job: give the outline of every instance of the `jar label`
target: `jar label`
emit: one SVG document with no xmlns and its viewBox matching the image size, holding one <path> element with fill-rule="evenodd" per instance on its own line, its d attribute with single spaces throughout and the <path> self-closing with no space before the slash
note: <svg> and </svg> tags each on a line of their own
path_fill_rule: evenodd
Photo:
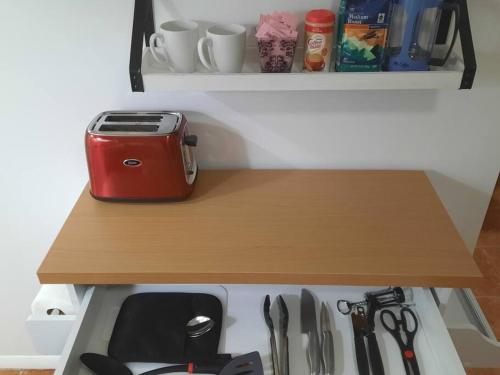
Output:
<svg viewBox="0 0 500 375">
<path fill-rule="evenodd" d="M 309 53 L 320 52 L 324 47 L 326 39 L 324 35 L 319 34 L 315 34 L 307 41 L 308 47 L 308 51 Z"/>
<path fill-rule="evenodd" d="M 304 69 L 311 71 L 328 71 L 329 69 L 332 51 L 333 33 L 314 33 L 306 31 L 304 63 Z"/>
</svg>

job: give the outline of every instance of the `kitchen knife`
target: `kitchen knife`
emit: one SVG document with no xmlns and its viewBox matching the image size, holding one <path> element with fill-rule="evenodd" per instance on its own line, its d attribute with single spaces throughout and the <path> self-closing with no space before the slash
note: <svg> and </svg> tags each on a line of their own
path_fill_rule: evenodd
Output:
<svg viewBox="0 0 500 375">
<path fill-rule="evenodd" d="M 388 290 L 375 293 L 366 293 L 367 301 L 367 307 L 366 324 L 364 327 L 364 333 L 367 340 L 368 354 L 372 375 L 385 375 L 384 368 L 375 332 L 375 312 L 380 309 L 381 305 L 379 298 L 383 298 L 384 295 L 393 293 L 388 289 Z M 382 304 L 385 305 L 392 302 L 383 301 Z M 393 296 L 389 298 L 392 300 Z"/>
<path fill-rule="evenodd" d="M 366 323 L 364 315 L 359 313 L 353 312 L 351 316 L 355 348 L 357 366 L 359 375 L 370 375 L 370 371 L 363 330 Z"/>
<path fill-rule="evenodd" d="M 368 350 L 370 365 L 373 375 L 385 375 L 383 364 L 381 357 L 380 351 L 375 333 L 373 332 L 369 332 L 364 336 L 367 338 Z"/>
<path fill-rule="evenodd" d="M 317 327 L 315 300 L 311 293 L 307 289 L 302 289 L 301 294 L 301 332 L 308 335 L 308 341 L 306 353 L 310 371 L 310 375 L 320 375 L 321 369 L 321 359 L 319 339 Z"/>
<path fill-rule="evenodd" d="M 320 327 L 322 338 L 321 348 L 323 361 L 324 375 L 334 375 L 334 349 L 333 336 L 330 323 L 329 317 L 328 310 L 324 301 L 321 305 L 320 316 Z"/>
</svg>

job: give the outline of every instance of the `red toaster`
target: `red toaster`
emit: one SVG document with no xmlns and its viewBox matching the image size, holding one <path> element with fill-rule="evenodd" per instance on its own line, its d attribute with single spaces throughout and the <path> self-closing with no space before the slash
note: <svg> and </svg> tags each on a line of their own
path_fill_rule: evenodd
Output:
<svg viewBox="0 0 500 375">
<path fill-rule="evenodd" d="M 192 150 L 197 144 L 197 136 L 189 133 L 186 118 L 182 113 L 160 111 L 156 112 L 109 111 L 99 114 L 88 126 L 85 137 L 85 143 L 90 181 L 90 191 L 93 197 L 102 200 L 126 200 L 137 201 L 160 200 L 183 200 L 191 194 L 196 180 L 198 167 Z"/>
</svg>

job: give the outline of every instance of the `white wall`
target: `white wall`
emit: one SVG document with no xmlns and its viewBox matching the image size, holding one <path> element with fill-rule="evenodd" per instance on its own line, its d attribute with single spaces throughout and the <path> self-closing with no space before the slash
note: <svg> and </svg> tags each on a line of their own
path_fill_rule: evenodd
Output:
<svg viewBox="0 0 500 375">
<path fill-rule="evenodd" d="M 44 0 L 1 0 L 0 5 L 0 159 L 3 163 L 0 169 L 0 301 L 0 355 L 25 355 L 36 354 L 24 327 L 30 304 L 39 287 L 35 274 L 37 268 L 80 192 L 87 178 L 83 146 L 83 132 L 89 121 L 100 111 L 111 109 L 173 109 L 187 112 L 201 138 L 198 156 L 203 166 L 234 166 L 292 168 L 393 168 L 429 170 L 434 184 L 469 247 L 473 247 L 499 170 L 500 150 L 499 98 L 500 4 L 498 0 L 470 0 L 473 25 L 480 59 L 480 67 L 477 88 L 472 91 L 435 91 L 295 93 L 212 93 L 131 94 L 128 77 L 128 60 L 133 4 L 133 0 Z"/>
</svg>

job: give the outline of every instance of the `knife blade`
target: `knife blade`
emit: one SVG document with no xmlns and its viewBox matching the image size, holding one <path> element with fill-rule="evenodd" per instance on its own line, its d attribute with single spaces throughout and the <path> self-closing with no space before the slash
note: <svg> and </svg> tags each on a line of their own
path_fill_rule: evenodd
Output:
<svg viewBox="0 0 500 375">
<path fill-rule="evenodd" d="M 321 305 L 320 316 L 320 327 L 322 338 L 321 348 L 324 370 L 324 375 L 334 375 L 334 349 L 333 336 L 330 323 L 328 311 L 326 304 L 323 301 Z"/>
<path fill-rule="evenodd" d="M 302 289 L 301 294 L 301 332 L 308 335 L 308 341 L 306 355 L 310 371 L 310 375 L 320 375 L 321 369 L 321 360 L 319 339 L 317 327 L 316 312 L 315 300 L 311 293 L 307 289 Z"/>
</svg>

